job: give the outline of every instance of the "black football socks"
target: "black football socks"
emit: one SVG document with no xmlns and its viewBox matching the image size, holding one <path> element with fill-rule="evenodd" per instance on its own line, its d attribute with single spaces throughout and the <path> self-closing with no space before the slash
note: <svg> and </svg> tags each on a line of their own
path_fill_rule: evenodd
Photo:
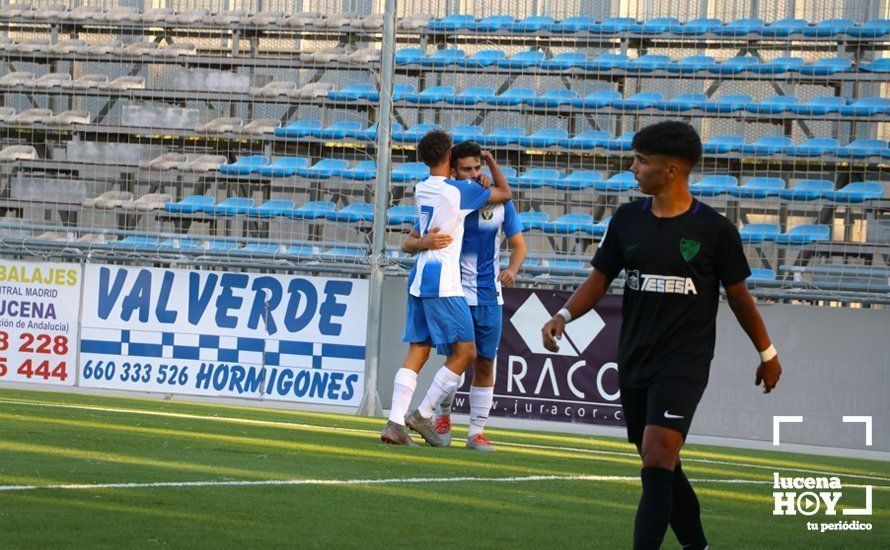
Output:
<svg viewBox="0 0 890 550">
<path fill-rule="evenodd" d="M 656 467 L 643 467 L 641 471 L 642 488 L 642 495 L 637 511 L 634 532 L 634 550 L 657 550 L 661 545 L 672 516 L 672 504 L 674 492 L 674 471 Z"/>
</svg>

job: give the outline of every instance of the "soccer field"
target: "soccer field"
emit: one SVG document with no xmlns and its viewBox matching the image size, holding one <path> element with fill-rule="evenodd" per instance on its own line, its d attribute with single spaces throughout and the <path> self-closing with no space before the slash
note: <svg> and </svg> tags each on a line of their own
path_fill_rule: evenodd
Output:
<svg viewBox="0 0 890 550">
<path fill-rule="evenodd" d="M 0 391 L 0 548 L 101 547 L 440 547 L 456 545 L 485 548 L 522 547 L 629 548 L 639 488 L 639 462 L 628 443 L 618 439 L 491 429 L 489 435 L 499 452 L 489 455 L 456 448 L 397 448 L 384 446 L 377 437 L 384 420 L 305 412 L 25 391 Z M 890 468 L 887 463 L 690 445 L 684 452 L 684 466 L 700 497 L 706 531 L 714 548 L 887 548 Z M 773 471 L 786 476 L 839 476 L 844 485 L 844 507 L 863 507 L 863 490 L 853 485 L 874 485 L 873 516 L 773 517 Z M 872 532 L 808 532 L 807 520 L 826 522 L 857 519 L 874 524 Z M 679 547 L 672 533 L 667 533 L 665 548 Z"/>
</svg>

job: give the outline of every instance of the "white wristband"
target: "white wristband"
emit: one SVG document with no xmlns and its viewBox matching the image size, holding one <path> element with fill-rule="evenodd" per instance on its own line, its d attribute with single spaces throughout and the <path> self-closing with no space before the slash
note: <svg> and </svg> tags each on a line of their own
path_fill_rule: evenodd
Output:
<svg viewBox="0 0 890 550">
<path fill-rule="evenodd" d="M 557 313 L 557 315 L 559 315 L 563 317 L 566 323 L 568 323 L 572 320 L 572 316 L 568 309 L 564 308 L 561 308 Z"/>
<path fill-rule="evenodd" d="M 775 347 L 771 344 L 768 348 L 760 352 L 761 362 L 765 363 L 771 360 L 777 356 L 777 351 Z"/>
</svg>

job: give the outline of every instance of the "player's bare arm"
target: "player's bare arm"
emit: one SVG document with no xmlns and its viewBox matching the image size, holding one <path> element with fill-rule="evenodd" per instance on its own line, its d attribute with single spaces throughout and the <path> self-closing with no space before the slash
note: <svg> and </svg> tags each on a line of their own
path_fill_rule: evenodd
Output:
<svg viewBox="0 0 890 550">
<path fill-rule="evenodd" d="M 772 345 L 764 323 L 748 290 L 745 281 L 725 287 L 728 303 L 743 330 L 747 333 L 757 351 L 762 353 L 772 349 Z M 760 363 L 756 369 L 755 386 L 763 383 L 764 393 L 769 393 L 776 385 L 782 373 L 782 368 L 777 355 Z"/>
<path fill-rule="evenodd" d="M 514 285 L 516 277 L 520 268 L 526 257 L 527 253 L 526 245 L 522 233 L 518 233 L 507 239 L 511 250 L 508 266 L 499 272 L 498 281 L 505 287 L 510 287 Z"/>
<path fill-rule="evenodd" d="M 569 313 L 572 319 L 582 316 L 596 306 L 606 293 L 612 280 L 601 272 L 594 269 L 585 281 L 577 288 L 564 307 Z M 546 349 L 555 352 L 559 349 L 557 341 L 561 339 L 565 328 L 566 320 L 561 314 L 557 313 L 546 323 L 542 329 L 543 343 Z"/>
<path fill-rule="evenodd" d="M 492 175 L 492 184 L 490 188 L 491 194 L 488 201 L 489 204 L 502 204 L 512 199 L 512 192 L 506 178 L 496 162 L 490 151 L 484 150 L 481 153 L 482 160 L 485 161 Z"/>
<path fill-rule="evenodd" d="M 444 248 L 450 244 L 453 239 L 450 234 L 445 233 L 441 233 L 441 228 L 434 228 L 426 235 L 421 238 L 420 233 L 412 229 L 403 241 L 401 245 L 402 250 L 407 253 L 416 253 L 425 250 L 435 250 Z"/>
</svg>

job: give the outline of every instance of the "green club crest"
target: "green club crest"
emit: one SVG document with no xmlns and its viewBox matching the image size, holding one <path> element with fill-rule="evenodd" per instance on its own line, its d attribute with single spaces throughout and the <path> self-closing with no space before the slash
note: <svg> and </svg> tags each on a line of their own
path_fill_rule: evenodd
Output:
<svg viewBox="0 0 890 550">
<path fill-rule="evenodd" d="M 486 221 L 489 221 L 493 219 L 494 214 L 493 209 L 489 208 L 488 208 L 481 210 L 481 214 L 482 218 Z"/>
<path fill-rule="evenodd" d="M 701 246 L 701 242 L 683 238 L 680 242 L 680 250 L 683 257 L 685 261 L 689 262 L 693 258 L 694 258 L 699 251 Z"/>
</svg>

